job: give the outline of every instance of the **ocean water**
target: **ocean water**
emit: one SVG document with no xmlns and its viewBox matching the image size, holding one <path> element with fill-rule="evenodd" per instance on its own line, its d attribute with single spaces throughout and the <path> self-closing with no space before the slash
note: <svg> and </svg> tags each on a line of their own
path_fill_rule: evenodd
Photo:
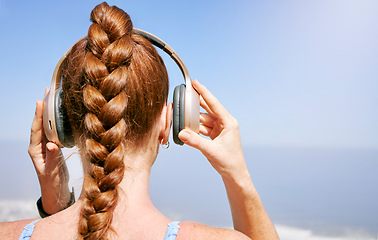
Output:
<svg viewBox="0 0 378 240">
<path fill-rule="evenodd" d="M 280 148 L 266 147 L 245 147 L 244 152 L 253 181 L 268 212 L 276 226 L 281 239 L 338 240 L 364 239 L 368 240 L 377 239 L 378 229 L 378 174 L 378 151 L 366 149 L 355 150 L 345 149 Z M 231 227 L 232 222 L 227 199 L 221 179 L 206 160 L 198 151 L 185 147 L 172 146 L 167 150 L 161 150 L 151 173 L 150 190 L 152 200 L 163 213 L 176 220 L 191 220 L 218 227 Z M 4 154 L 0 177 L 0 221 L 10 221 L 38 217 L 35 202 L 39 196 L 39 188 L 32 164 L 26 152 L 27 143 L 0 144 Z M 70 184 L 75 187 L 77 195 L 80 191 L 82 176 L 79 157 L 73 156 L 67 161 L 71 175 Z"/>
<path fill-rule="evenodd" d="M 292 227 L 296 229 L 306 229 L 315 235 L 333 237 L 353 237 L 353 239 L 375 238 L 378 233 L 378 150 L 289 148 L 257 147 L 244 147 L 244 153 L 253 181 L 268 212 L 275 224 Z M 162 151 L 155 167 L 152 171 L 151 184 L 151 192 L 163 209 L 172 209 L 182 214 L 184 219 L 193 219 L 210 225 L 225 226 L 232 226 L 227 199 L 220 177 L 199 153 L 186 148 L 182 148 L 171 152 Z M 158 198 L 162 194 L 169 197 L 164 199 Z M 161 189 L 160 185 L 166 185 L 169 189 Z"/>
<path fill-rule="evenodd" d="M 32 218 L 37 218 L 39 217 L 38 212 L 36 206 L 36 201 L 31 199 L 27 200 L 21 199 L 4 199 L 0 200 L 0 221 L 3 222 L 8 222 Z"/>
</svg>

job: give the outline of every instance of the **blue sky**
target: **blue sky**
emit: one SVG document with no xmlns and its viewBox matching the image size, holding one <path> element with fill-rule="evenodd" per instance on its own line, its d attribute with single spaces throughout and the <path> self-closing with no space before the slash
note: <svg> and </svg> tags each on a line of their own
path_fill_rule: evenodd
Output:
<svg viewBox="0 0 378 240">
<path fill-rule="evenodd" d="M 280 223 L 304 227 L 345 225 L 366 228 L 373 234 L 378 230 L 376 217 L 378 192 L 376 188 L 378 165 L 378 66 L 378 0 L 296 0 L 172 1 L 151 1 L 107 1 L 111 5 L 115 4 L 129 13 L 136 27 L 150 32 L 160 37 L 173 47 L 185 62 L 192 77 L 198 79 L 210 89 L 239 121 L 248 164 L 253 176 L 253 180 L 274 220 Z M 3 157 L 7 161 L 0 176 L 0 182 L 8 181 L 13 184 L 3 185 L 0 198 L 38 196 L 38 186 L 26 150 L 36 99 L 43 98 L 44 88 L 49 86 L 55 65 L 66 50 L 88 31 L 90 12 L 99 1 L 22 1 L 0 0 L 0 106 L 3 111 L 0 120 L 0 140 L 2 153 L 9 150 Z M 205 213 L 192 220 L 206 219 L 205 223 L 227 216 L 227 199 L 219 178 L 199 154 L 191 149 L 173 146 L 158 157 L 160 161 L 152 172 L 152 196 L 161 208 L 186 213 L 189 218 L 196 207 Z M 169 72 L 172 88 L 184 81 L 175 63 L 161 51 Z M 177 194 L 165 203 L 165 183 L 177 188 Z M 19 175 L 6 169 L 17 169 Z M 224 209 L 217 216 L 218 207 Z M 21 193 L 15 189 L 26 189 Z M 10 182 L 11 177 L 18 179 Z"/>
<path fill-rule="evenodd" d="M 179 54 L 186 64 L 192 77 L 198 79 L 210 88 L 222 102 L 240 121 L 243 139 L 245 145 L 356 148 L 378 148 L 378 112 L 375 106 L 378 101 L 378 67 L 378 2 L 365 0 L 297 1 L 160 1 L 158 5 L 153 1 L 109 1 L 110 5 L 116 4 L 130 14 L 136 27 L 152 32 L 168 42 Z M 29 126 L 33 115 L 35 100 L 42 97 L 45 87 L 49 87 L 52 72 L 61 55 L 78 39 L 86 34 L 89 24 L 89 13 L 98 2 L 91 1 L 20 1 L 0 0 L 0 41 L 1 47 L 0 70 L 1 88 L 0 103 L 6 117 L 0 119 L 0 140 L 23 141 L 28 138 Z M 178 69 L 170 59 L 163 55 L 171 77 L 171 87 L 183 82 Z"/>
</svg>

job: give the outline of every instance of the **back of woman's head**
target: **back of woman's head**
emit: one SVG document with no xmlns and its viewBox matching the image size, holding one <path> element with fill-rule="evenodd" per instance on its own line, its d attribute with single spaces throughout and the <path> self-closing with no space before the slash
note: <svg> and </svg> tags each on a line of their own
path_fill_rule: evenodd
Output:
<svg viewBox="0 0 378 240">
<path fill-rule="evenodd" d="M 123 178 L 124 170 L 124 156 L 127 149 L 141 147 L 151 131 L 166 101 L 168 93 L 168 76 L 163 62 L 153 46 L 144 38 L 132 32 L 133 26 L 129 15 L 119 8 L 102 3 L 94 8 L 91 14 L 92 23 L 89 28 L 87 37 L 75 44 L 62 66 L 63 82 L 63 99 L 76 141 L 80 149 L 87 173 L 85 174 L 83 190 L 86 197 L 83 206 L 79 224 L 79 238 L 88 239 L 106 239 L 111 228 L 113 212 L 118 200 L 118 185 Z"/>
</svg>

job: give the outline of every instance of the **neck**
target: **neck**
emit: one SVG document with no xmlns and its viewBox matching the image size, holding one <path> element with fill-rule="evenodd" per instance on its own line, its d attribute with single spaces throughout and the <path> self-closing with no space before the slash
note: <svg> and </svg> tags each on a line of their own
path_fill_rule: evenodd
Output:
<svg viewBox="0 0 378 240">
<path fill-rule="evenodd" d="M 152 219 L 163 215 L 155 208 L 150 198 L 149 191 L 149 182 L 151 166 L 156 158 L 157 152 L 156 147 L 145 149 L 145 152 L 141 152 L 137 154 L 132 154 L 126 155 L 125 164 L 125 171 L 124 176 L 119 185 L 119 195 L 114 217 L 115 222 L 125 222 L 125 216 L 129 216 L 127 221 L 135 221 L 137 220 L 143 222 L 151 222 Z"/>
<path fill-rule="evenodd" d="M 125 161 L 126 169 L 122 180 L 118 186 L 118 199 L 116 207 L 113 213 L 112 226 L 119 234 L 130 232 L 130 228 L 125 228 L 125 226 L 131 226 L 136 232 L 140 226 L 145 226 L 146 223 L 150 223 L 155 226 L 161 227 L 161 224 L 168 224 L 171 220 L 164 216 L 153 204 L 150 198 L 149 191 L 149 187 L 150 169 L 157 155 L 156 144 L 155 146 L 155 150 L 136 154 L 126 154 Z M 72 216 L 71 212 L 74 211 L 80 214 L 82 208 L 82 204 L 85 198 L 83 191 L 80 197 L 75 205 L 69 208 L 72 210 L 68 213 Z"/>
<path fill-rule="evenodd" d="M 117 208 L 127 208 L 131 207 L 132 209 L 149 208 L 154 208 L 149 195 L 149 180 L 151 167 L 155 160 L 157 155 L 157 148 L 156 144 L 151 145 L 149 143 L 150 147 L 144 148 L 144 151 L 138 151 L 130 152 L 126 153 L 124 158 L 125 168 L 124 176 L 118 186 L 118 190 L 119 196 L 118 201 Z M 82 192 L 79 199 L 81 200 L 85 198 L 84 193 Z"/>
<path fill-rule="evenodd" d="M 141 168 L 139 167 L 130 167 L 126 165 L 126 169 L 122 180 L 118 186 L 119 188 L 119 201 L 117 202 L 135 207 L 135 205 L 152 204 L 150 200 L 149 191 L 149 187 L 150 167 Z M 138 159 L 134 160 L 138 162 Z"/>
</svg>

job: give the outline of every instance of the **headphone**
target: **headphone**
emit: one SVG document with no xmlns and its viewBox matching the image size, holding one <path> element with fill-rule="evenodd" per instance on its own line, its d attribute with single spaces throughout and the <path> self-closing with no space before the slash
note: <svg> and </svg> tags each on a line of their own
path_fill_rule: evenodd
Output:
<svg viewBox="0 0 378 240">
<path fill-rule="evenodd" d="M 176 63 L 180 69 L 185 79 L 185 84 L 182 84 L 175 87 L 173 97 L 173 139 L 176 144 L 181 145 L 185 144 L 177 136 L 182 129 L 188 128 L 199 134 L 200 99 L 199 95 L 192 86 L 190 77 L 187 69 L 184 63 L 172 48 L 162 40 L 152 34 L 142 30 L 137 29 L 133 29 L 134 33 L 142 36 L 151 42 L 152 44 L 166 52 Z M 72 131 L 62 99 L 63 98 L 61 65 L 71 50 L 72 46 L 63 56 L 59 61 L 54 71 L 51 84 L 51 87 L 44 99 L 44 106 L 43 122 L 44 132 L 48 140 L 53 142 L 60 147 L 65 147 L 70 148 L 75 146 L 75 143 Z"/>
</svg>

